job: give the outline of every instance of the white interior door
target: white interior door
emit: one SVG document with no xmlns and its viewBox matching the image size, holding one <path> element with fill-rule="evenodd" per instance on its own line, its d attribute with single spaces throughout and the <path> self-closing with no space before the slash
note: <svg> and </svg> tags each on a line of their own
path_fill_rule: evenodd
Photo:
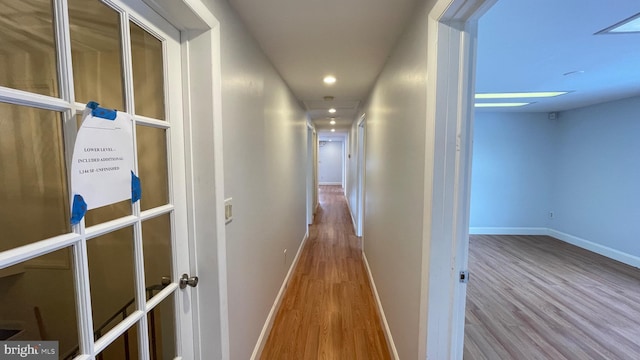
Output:
<svg viewBox="0 0 640 360">
<path fill-rule="evenodd" d="M 189 256 L 187 226 L 179 32 L 140 1 L 56 0 L 23 0 L 4 2 L 0 10 L 0 152 L 0 340 L 58 341 L 60 359 L 84 358 L 105 360 L 194 358 L 193 348 L 190 289 L 179 290 L 180 276 L 189 270 Z M 79 225 L 70 226 L 70 163 L 81 114 L 88 101 L 97 101 L 101 106 L 132 114 L 135 171 L 142 183 L 142 199 L 134 204 L 129 200 L 88 211 Z"/>
</svg>

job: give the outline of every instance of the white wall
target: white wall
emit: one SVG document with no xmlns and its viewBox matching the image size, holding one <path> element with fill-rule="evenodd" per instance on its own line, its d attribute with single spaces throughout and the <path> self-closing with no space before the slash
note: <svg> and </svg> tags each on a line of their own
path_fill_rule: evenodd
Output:
<svg viewBox="0 0 640 360">
<path fill-rule="evenodd" d="M 318 172 L 320 185 L 337 185 L 342 184 L 343 174 L 343 161 L 344 163 L 343 147 L 344 143 L 341 141 L 321 141 L 319 148 L 319 157 Z"/>
<path fill-rule="evenodd" d="M 559 118 L 558 135 L 558 150 L 555 158 L 553 198 L 552 206 L 555 213 L 550 227 L 561 232 L 635 256 L 640 257 L 640 238 L 637 230 L 640 217 L 640 96 L 634 98 L 612 102 L 561 113 Z"/>
<path fill-rule="evenodd" d="M 419 326 L 424 324 L 419 324 L 421 288 L 423 241 L 423 218 L 425 179 L 425 148 L 434 144 L 425 144 L 427 109 L 427 27 L 428 13 L 435 1 L 420 2 L 406 31 L 401 37 L 379 77 L 363 110 L 367 115 L 365 220 L 364 233 L 364 249 L 400 359 L 416 359 L 419 355 Z"/>
<path fill-rule="evenodd" d="M 470 223 L 470 228 L 548 228 L 551 200 L 551 187 L 556 140 L 555 141 L 557 120 L 549 120 L 546 113 L 510 113 L 476 112 L 475 116 Z"/>
<path fill-rule="evenodd" d="M 508 113 L 477 113 L 475 124 L 471 214 L 471 228 L 549 228 L 551 235 L 632 264 L 640 258 L 640 245 L 635 225 L 640 217 L 640 123 L 640 96 L 559 113 L 557 120 L 548 120 L 546 114 Z M 549 219 L 550 210 L 555 214 Z"/>
<path fill-rule="evenodd" d="M 306 204 L 307 130 L 305 113 L 226 0 L 204 0 L 221 24 L 222 109 L 224 148 L 224 174 L 225 196 L 233 198 L 233 220 L 226 228 L 230 341 L 230 359 L 249 359 L 293 257 L 306 233 Z M 285 263 L 284 248 L 290 254 Z"/>
</svg>

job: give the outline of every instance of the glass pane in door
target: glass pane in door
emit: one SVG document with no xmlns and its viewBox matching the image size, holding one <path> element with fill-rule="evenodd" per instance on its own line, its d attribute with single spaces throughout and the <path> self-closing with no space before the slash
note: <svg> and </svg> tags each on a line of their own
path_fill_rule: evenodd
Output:
<svg viewBox="0 0 640 360">
<path fill-rule="evenodd" d="M 135 360 L 139 359 L 138 342 L 138 332 L 139 326 L 136 324 L 130 328 L 104 350 L 96 356 L 96 360 Z"/>
<path fill-rule="evenodd" d="M 60 354 L 74 354 L 77 348 L 78 342 L 72 257 L 70 248 L 65 248 L 49 254 L 0 270 L 0 341 L 32 341 L 37 340 L 58 341 Z"/>
<path fill-rule="evenodd" d="M 131 34 L 134 96 L 136 105 L 135 110 L 136 114 L 161 120 L 165 120 L 163 55 L 162 42 L 136 24 L 132 22 L 130 24 Z"/>
<path fill-rule="evenodd" d="M 119 13 L 97 0 L 68 0 L 73 71 L 76 101 L 86 103 L 90 101 L 96 101 L 103 107 L 121 110 L 125 110 L 124 99 L 124 88 L 122 66 L 122 57 Z"/>
<path fill-rule="evenodd" d="M 0 8 L 0 65 L 0 86 L 51 96 L 58 96 L 58 78 L 56 66 L 56 47 L 54 33 L 52 4 L 50 0 L 15 0 L 13 1 L 2 1 Z"/>
<path fill-rule="evenodd" d="M 87 241 L 87 248 L 94 328 L 96 340 L 128 316 L 135 310 L 134 263 L 133 227 L 128 227 Z"/>
<path fill-rule="evenodd" d="M 138 159 L 139 175 L 142 187 L 141 209 L 146 210 L 163 205 L 169 204 L 169 188 L 167 147 L 166 130 L 142 125 L 137 125 L 137 131 Z"/>
<path fill-rule="evenodd" d="M 0 251 L 6 250 L 65 233 L 70 232 L 66 168 L 63 151 L 62 119 L 60 113 L 15 105 L 0 103 Z"/>
<path fill-rule="evenodd" d="M 145 280 L 148 300 L 164 288 L 163 280 L 170 282 L 172 273 L 171 232 L 171 219 L 169 214 L 166 214 L 143 222 L 142 227 L 143 251 L 144 256 Z"/>
<path fill-rule="evenodd" d="M 167 360 L 174 359 L 176 355 L 176 333 L 174 309 L 174 296 L 169 296 L 147 314 L 150 346 L 150 351 L 151 359 L 156 360 Z"/>
</svg>

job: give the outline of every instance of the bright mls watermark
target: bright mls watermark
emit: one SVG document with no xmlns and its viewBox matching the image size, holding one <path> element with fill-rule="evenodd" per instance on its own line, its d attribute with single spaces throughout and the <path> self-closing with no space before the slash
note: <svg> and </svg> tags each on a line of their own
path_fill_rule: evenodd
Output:
<svg viewBox="0 0 640 360">
<path fill-rule="evenodd" d="M 58 341 L 0 341 L 0 360 L 20 360 L 24 359 L 33 360 L 58 360 L 59 356 L 59 345 Z"/>
</svg>

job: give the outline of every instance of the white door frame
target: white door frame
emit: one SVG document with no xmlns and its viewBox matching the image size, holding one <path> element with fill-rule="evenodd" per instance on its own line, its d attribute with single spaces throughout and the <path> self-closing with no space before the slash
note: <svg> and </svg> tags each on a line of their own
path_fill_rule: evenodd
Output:
<svg viewBox="0 0 640 360">
<path fill-rule="evenodd" d="M 364 220 L 365 184 L 365 176 L 366 146 L 366 114 L 363 114 L 357 123 L 356 132 L 356 141 L 357 161 L 356 165 L 357 183 L 357 192 L 356 205 L 357 209 L 356 218 L 357 223 L 356 226 L 356 235 L 363 238 Z"/>
<path fill-rule="evenodd" d="M 307 182 L 306 186 L 307 190 L 306 192 L 307 206 L 307 225 L 311 225 L 313 223 L 315 211 L 315 200 L 316 190 L 314 190 L 316 179 L 315 180 L 314 160 L 314 150 L 315 142 L 314 142 L 316 131 L 314 127 L 308 119 L 307 124 Z"/>
<path fill-rule="evenodd" d="M 223 163 L 220 36 L 220 23 L 209 9 L 199 0 L 143 0 L 181 31 L 185 120 L 185 132 L 189 218 L 189 246 L 192 266 L 191 273 L 199 276 L 200 282 L 197 288 L 192 289 L 194 295 L 191 299 L 194 317 L 194 359 L 208 359 L 213 358 L 230 359 L 227 284 L 226 247 L 225 233 Z"/>
<path fill-rule="evenodd" d="M 423 252 L 423 267 L 420 324 L 419 353 L 427 359 L 462 359 L 463 355 L 466 293 L 466 284 L 459 281 L 459 273 L 467 268 L 469 209 L 472 149 L 473 101 L 474 97 L 477 26 L 477 20 L 497 0 L 439 0 L 431 11 L 428 26 L 428 73 L 436 76 L 429 76 L 427 94 L 436 94 L 427 97 L 427 144 L 434 144 L 433 149 L 426 148 L 424 225 L 423 244 L 428 251 Z"/>
</svg>

